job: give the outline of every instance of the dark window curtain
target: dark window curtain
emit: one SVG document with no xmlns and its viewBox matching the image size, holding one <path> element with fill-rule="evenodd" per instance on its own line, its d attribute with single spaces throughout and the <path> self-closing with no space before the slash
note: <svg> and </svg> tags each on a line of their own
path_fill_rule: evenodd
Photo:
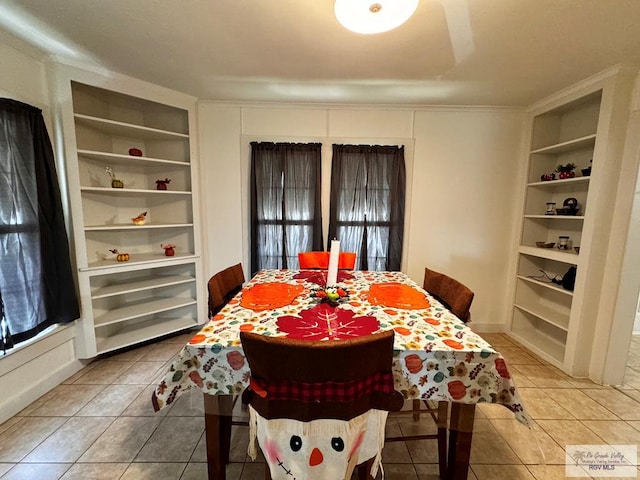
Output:
<svg viewBox="0 0 640 480">
<path fill-rule="evenodd" d="M 9 346 L 12 340 L 15 344 L 33 337 L 51 325 L 71 322 L 79 317 L 79 310 L 69 255 L 69 248 L 52 148 L 41 111 L 35 107 L 10 99 L 0 99 L 0 295 L 4 308 L 4 320 L 0 326 L 0 333 L 4 333 L 3 344 Z"/>
<path fill-rule="evenodd" d="M 304 144 L 257 142 L 251 142 L 251 270 L 253 274 L 262 269 L 298 268 L 297 253 L 303 251 L 322 250 L 321 183 L 321 144 Z"/>
<path fill-rule="evenodd" d="M 333 144 L 329 239 L 336 238 L 340 240 L 341 251 L 350 251 L 358 253 L 358 268 L 362 270 L 381 270 L 398 271 L 401 267 L 403 237 L 406 178 L 404 158 L 404 147 L 390 146 L 338 145 Z"/>
</svg>

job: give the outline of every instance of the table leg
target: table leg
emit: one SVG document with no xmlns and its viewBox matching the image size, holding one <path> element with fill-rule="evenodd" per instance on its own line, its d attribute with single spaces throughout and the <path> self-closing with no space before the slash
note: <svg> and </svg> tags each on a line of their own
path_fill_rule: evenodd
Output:
<svg viewBox="0 0 640 480">
<path fill-rule="evenodd" d="M 469 465 L 473 428 L 475 413 L 475 404 L 464 404 L 455 402 L 451 404 L 451 415 L 449 437 L 448 468 L 447 477 L 450 480 L 467 480 Z"/>
<path fill-rule="evenodd" d="M 231 413 L 233 402 L 233 396 L 223 395 L 211 395 L 204 393 L 204 400 L 205 422 L 205 430 L 208 470 L 208 480 L 226 480 L 226 466 L 229 461 L 229 456 L 232 418 Z"/>
</svg>

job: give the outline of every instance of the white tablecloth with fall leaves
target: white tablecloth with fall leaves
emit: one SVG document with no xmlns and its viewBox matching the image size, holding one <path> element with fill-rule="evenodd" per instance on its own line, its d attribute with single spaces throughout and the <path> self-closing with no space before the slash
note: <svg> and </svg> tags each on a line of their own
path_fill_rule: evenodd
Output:
<svg viewBox="0 0 640 480">
<path fill-rule="evenodd" d="M 284 336 L 314 340 L 347 338 L 391 329 L 395 331 L 394 377 L 397 390 L 410 399 L 442 400 L 470 404 L 485 402 L 501 404 L 511 410 L 519 421 L 528 424 L 528 418 L 503 356 L 402 272 L 340 271 L 336 288 L 330 294 L 338 293 L 338 306 L 319 301 L 326 298 L 322 290 L 326 282 L 325 271 L 263 270 L 244 286 L 243 290 L 203 327 L 178 354 L 165 376 L 156 388 L 153 397 L 154 407 L 158 410 L 173 403 L 179 396 L 191 388 L 197 388 L 208 394 L 240 394 L 249 382 L 250 371 L 244 357 L 239 337 L 240 331 L 251 331 L 265 335 Z"/>
</svg>

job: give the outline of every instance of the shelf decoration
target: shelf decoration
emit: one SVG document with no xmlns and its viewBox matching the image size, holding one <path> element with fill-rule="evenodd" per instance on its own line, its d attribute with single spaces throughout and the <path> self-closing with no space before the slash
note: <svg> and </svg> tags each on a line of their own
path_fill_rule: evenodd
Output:
<svg viewBox="0 0 640 480">
<path fill-rule="evenodd" d="M 564 200 L 562 208 L 556 208 L 556 212 L 558 215 L 573 216 L 577 215 L 579 211 L 579 204 L 576 198 L 571 197 Z"/>
<path fill-rule="evenodd" d="M 165 180 L 160 179 L 156 180 L 156 189 L 159 190 L 167 190 L 167 186 L 170 182 L 172 180 L 168 178 L 163 179 Z"/>
<path fill-rule="evenodd" d="M 175 255 L 175 251 L 176 245 L 172 244 L 162 244 L 159 246 L 164 249 L 166 257 L 167 256 L 173 256 Z"/>
<path fill-rule="evenodd" d="M 551 173 L 547 174 L 544 174 L 540 176 L 541 181 L 551 181 L 556 179 L 556 177 L 555 173 Z"/>
<path fill-rule="evenodd" d="M 128 151 L 129 155 L 134 156 L 139 156 L 137 157 L 143 156 L 143 152 L 140 149 L 136 148 L 130 148 Z"/>
<path fill-rule="evenodd" d="M 138 216 L 134 217 L 131 219 L 134 224 L 137 225 L 144 225 L 146 220 L 146 217 L 148 212 L 147 211 L 140 213 Z"/>
<path fill-rule="evenodd" d="M 557 247 L 558 249 L 567 251 L 571 249 L 572 248 L 572 244 L 569 236 L 564 235 L 560 235 L 558 238 L 558 242 Z"/>
<path fill-rule="evenodd" d="M 560 164 L 557 166 L 555 171 L 559 173 L 559 179 L 563 179 L 574 178 L 575 174 L 574 170 L 577 166 L 573 163 L 568 163 L 564 164 Z"/>
<path fill-rule="evenodd" d="M 545 215 L 555 215 L 556 213 L 556 206 L 555 208 L 556 202 L 546 202 L 546 206 Z"/>
<path fill-rule="evenodd" d="M 115 255 L 116 255 L 116 260 L 119 262 L 125 262 L 130 260 L 130 256 L 129 254 L 124 252 L 120 252 L 116 249 L 110 249 L 109 251 Z"/>
<path fill-rule="evenodd" d="M 115 174 L 110 166 L 105 167 L 105 169 L 111 178 L 111 187 L 114 188 L 124 188 L 124 185 L 122 181 L 116 178 Z"/>
</svg>

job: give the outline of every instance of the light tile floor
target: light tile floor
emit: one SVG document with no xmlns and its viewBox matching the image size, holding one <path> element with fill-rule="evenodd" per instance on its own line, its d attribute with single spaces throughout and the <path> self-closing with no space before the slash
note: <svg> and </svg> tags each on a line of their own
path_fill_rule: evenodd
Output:
<svg viewBox="0 0 640 480">
<path fill-rule="evenodd" d="M 200 393 L 185 394 L 175 405 L 156 414 L 150 405 L 151 392 L 172 358 L 192 334 L 185 334 L 96 360 L 0 426 L 0 479 L 5 480 L 37 479 L 42 480 L 207 480 L 202 401 Z M 640 339 L 633 340 L 624 384 L 617 389 L 599 386 L 587 380 L 571 378 L 534 355 L 503 334 L 482 335 L 504 355 L 533 421 L 532 429 L 519 424 L 505 407 L 484 404 L 478 406 L 473 439 L 469 480 L 552 480 L 565 478 L 564 446 L 568 444 L 640 444 Z M 385 447 L 383 460 L 386 480 L 430 480 L 438 478 L 434 442 L 391 443 Z M 246 455 L 248 436 L 246 428 L 233 428 L 231 462 L 227 471 L 229 480 L 263 480 L 264 463 L 250 461 Z M 389 430 L 409 432 L 432 427 L 432 422 L 415 423 L 409 418 L 400 417 L 389 421 Z"/>
</svg>

